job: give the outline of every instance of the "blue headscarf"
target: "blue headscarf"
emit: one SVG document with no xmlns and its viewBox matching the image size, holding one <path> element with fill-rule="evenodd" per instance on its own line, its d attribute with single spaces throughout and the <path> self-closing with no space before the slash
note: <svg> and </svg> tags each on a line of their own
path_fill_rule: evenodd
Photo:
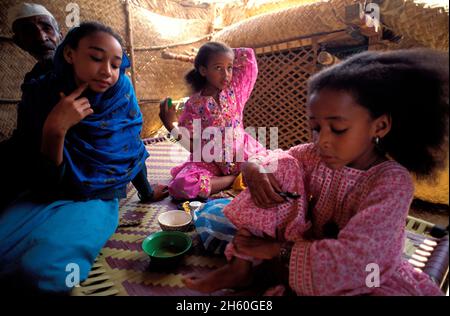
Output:
<svg viewBox="0 0 450 316">
<path fill-rule="evenodd" d="M 122 188 L 134 178 L 142 168 L 145 168 L 145 160 L 149 156 L 140 137 L 143 120 L 131 82 L 124 72 L 130 65 L 128 57 L 123 53 L 119 79 L 116 84 L 103 93 L 95 93 L 89 90 L 81 95 L 87 97 L 94 112 L 70 129 L 66 135 L 64 149 L 64 159 L 66 166 L 66 170 L 71 190 L 75 190 L 75 195 L 88 196 L 114 189 Z M 63 82 L 62 89 L 66 96 L 76 89 L 72 66 L 65 61 L 63 54 L 64 48 L 67 44 L 68 39 L 77 28 L 73 28 L 67 35 L 65 39 L 56 50 L 54 60 L 54 78 L 58 82 Z M 50 92 L 60 92 L 62 90 Z"/>
</svg>

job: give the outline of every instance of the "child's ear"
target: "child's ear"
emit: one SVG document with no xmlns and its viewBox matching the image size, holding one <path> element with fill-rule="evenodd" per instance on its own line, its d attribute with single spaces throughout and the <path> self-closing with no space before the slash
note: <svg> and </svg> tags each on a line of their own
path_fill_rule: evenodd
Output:
<svg viewBox="0 0 450 316">
<path fill-rule="evenodd" d="M 207 68 L 203 66 L 200 66 L 199 69 L 200 74 L 205 77 L 206 76 Z"/>
<path fill-rule="evenodd" d="M 391 116 L 387 114 L 383 114 L 382 116 L 378 117 L 375 121 L 375 135 L 380 137 L 382 138 L 388 134 L 388 133 L 391 129 L 392 123 Z"/>
<path fill-rule="evenodd" d="M 64 59 L 65 59 L 67 63 L 72 64 L 73 62 L 73 49 L 69 48 L 71 47 L 65 46 L 63 52 Z"/>
</svg>

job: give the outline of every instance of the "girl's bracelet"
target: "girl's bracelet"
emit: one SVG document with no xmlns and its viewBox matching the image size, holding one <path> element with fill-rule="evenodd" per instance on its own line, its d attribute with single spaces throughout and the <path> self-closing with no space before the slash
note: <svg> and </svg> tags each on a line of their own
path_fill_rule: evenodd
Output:
<svg viewBox="0 0 450 316">
<path fill-rule="evenodd" d="M 289 265 L 292 248 L 294 244 L 293 242 L 283 242 L 280 247 L 278 258 L 282 264 Z"/>
</svg>

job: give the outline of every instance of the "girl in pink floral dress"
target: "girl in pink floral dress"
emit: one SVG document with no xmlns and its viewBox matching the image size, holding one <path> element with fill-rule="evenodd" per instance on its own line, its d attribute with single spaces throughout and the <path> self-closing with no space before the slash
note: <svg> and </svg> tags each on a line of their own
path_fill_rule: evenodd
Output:
<svg viewBox="0 0 450 316">
<path fill-rule="evenodd" d="M 401 50 L 389 52 L 365 52 L 354 56 L 313 76 L 309 81 L 307 110 L 313 135 L 313 143 L 296 146 L 281 154 L 276 153 L 258 163 L 248 162 L 241 168 L 249 189 L 241 194 L 225 207 L 224 214 L 239 229 L 226 251 L 228 264 L 205 276 L 189 276 L 184 279 L 186 286 L 204 292 L 245 285 L 251 282 L 255 271 L 254 265 L 255 259 L 284 266 L 285 277 L 280 281 L 298 295 L 442 295 L 440 289 L 428 275 L 416 269 L 403 258 L 406 218 L 415 192 L 410 172 L 422 177 L 433 177 L 435 171 L 444 166 L 448 156 L 448 54 L 427 50 Z M 260 213 L 296 214 L 297 229 L 274 237 L 255 235 L 251 228 L 257 226 L 263 231 L 272 224 L 264 221 Z M 306 209 L 293 199 L 281 204 L 272 198 L 281 185 L 285 191 L 299 186 L 298 182 L 303 182 L 309 205 Z M 275 173 L 260 173 L 260 167 L 276 159 L 282 161 Z M 281 231 L 290 224 L 292 219 L 287 219 L 284 224 L 276 228 Z M 283 287 L 279 286 L 271 289 L 272 294 L 282 292 Z"/>
<path fill-rule="evenodd" d="M 249 48 L 232 49 L 222 43 L 208 42 L 201 47 L 194 61 L 195 68 L 187 74 L 186 80 L 192 87 L 195 93 L 188 100 L 179 121 L 178 130 L 185 140 L 188 139 L 187 146 L 192 153 L 189 160 L 183 164 L 172 169 L 171 174 L 173 178 L 169 184 L 169 193 L 176 199 L 206 198 L 212 193 L 216 193 L 230 186 L 239 172 L 241 163 L 247 160 L 249 156 L 263 148 L 256 140 L 244 131 L 243 124 L 243 113 L 244 107 L 253 89 L 257 76 L 257 64 L 253 50 Z M 209 130 L 210 134 L 205 135 Z"/>
</svg>

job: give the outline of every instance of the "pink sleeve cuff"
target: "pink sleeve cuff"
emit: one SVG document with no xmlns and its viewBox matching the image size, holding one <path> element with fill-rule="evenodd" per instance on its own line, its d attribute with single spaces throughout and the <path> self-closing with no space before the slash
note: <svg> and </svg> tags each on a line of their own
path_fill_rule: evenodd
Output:
<svg viewBox="0 0 450 316">
<path fill-rule="evenodd" d="M 311 261 L 310 248 L 313 242 L 305 241 L 300 241 L 295 243 L 292 249 L 290 258 L 289 271 L 289 283 L 291 288 L 299 295 L 305 295 L 310 296 L 314 295 Z"/>
</svg>

